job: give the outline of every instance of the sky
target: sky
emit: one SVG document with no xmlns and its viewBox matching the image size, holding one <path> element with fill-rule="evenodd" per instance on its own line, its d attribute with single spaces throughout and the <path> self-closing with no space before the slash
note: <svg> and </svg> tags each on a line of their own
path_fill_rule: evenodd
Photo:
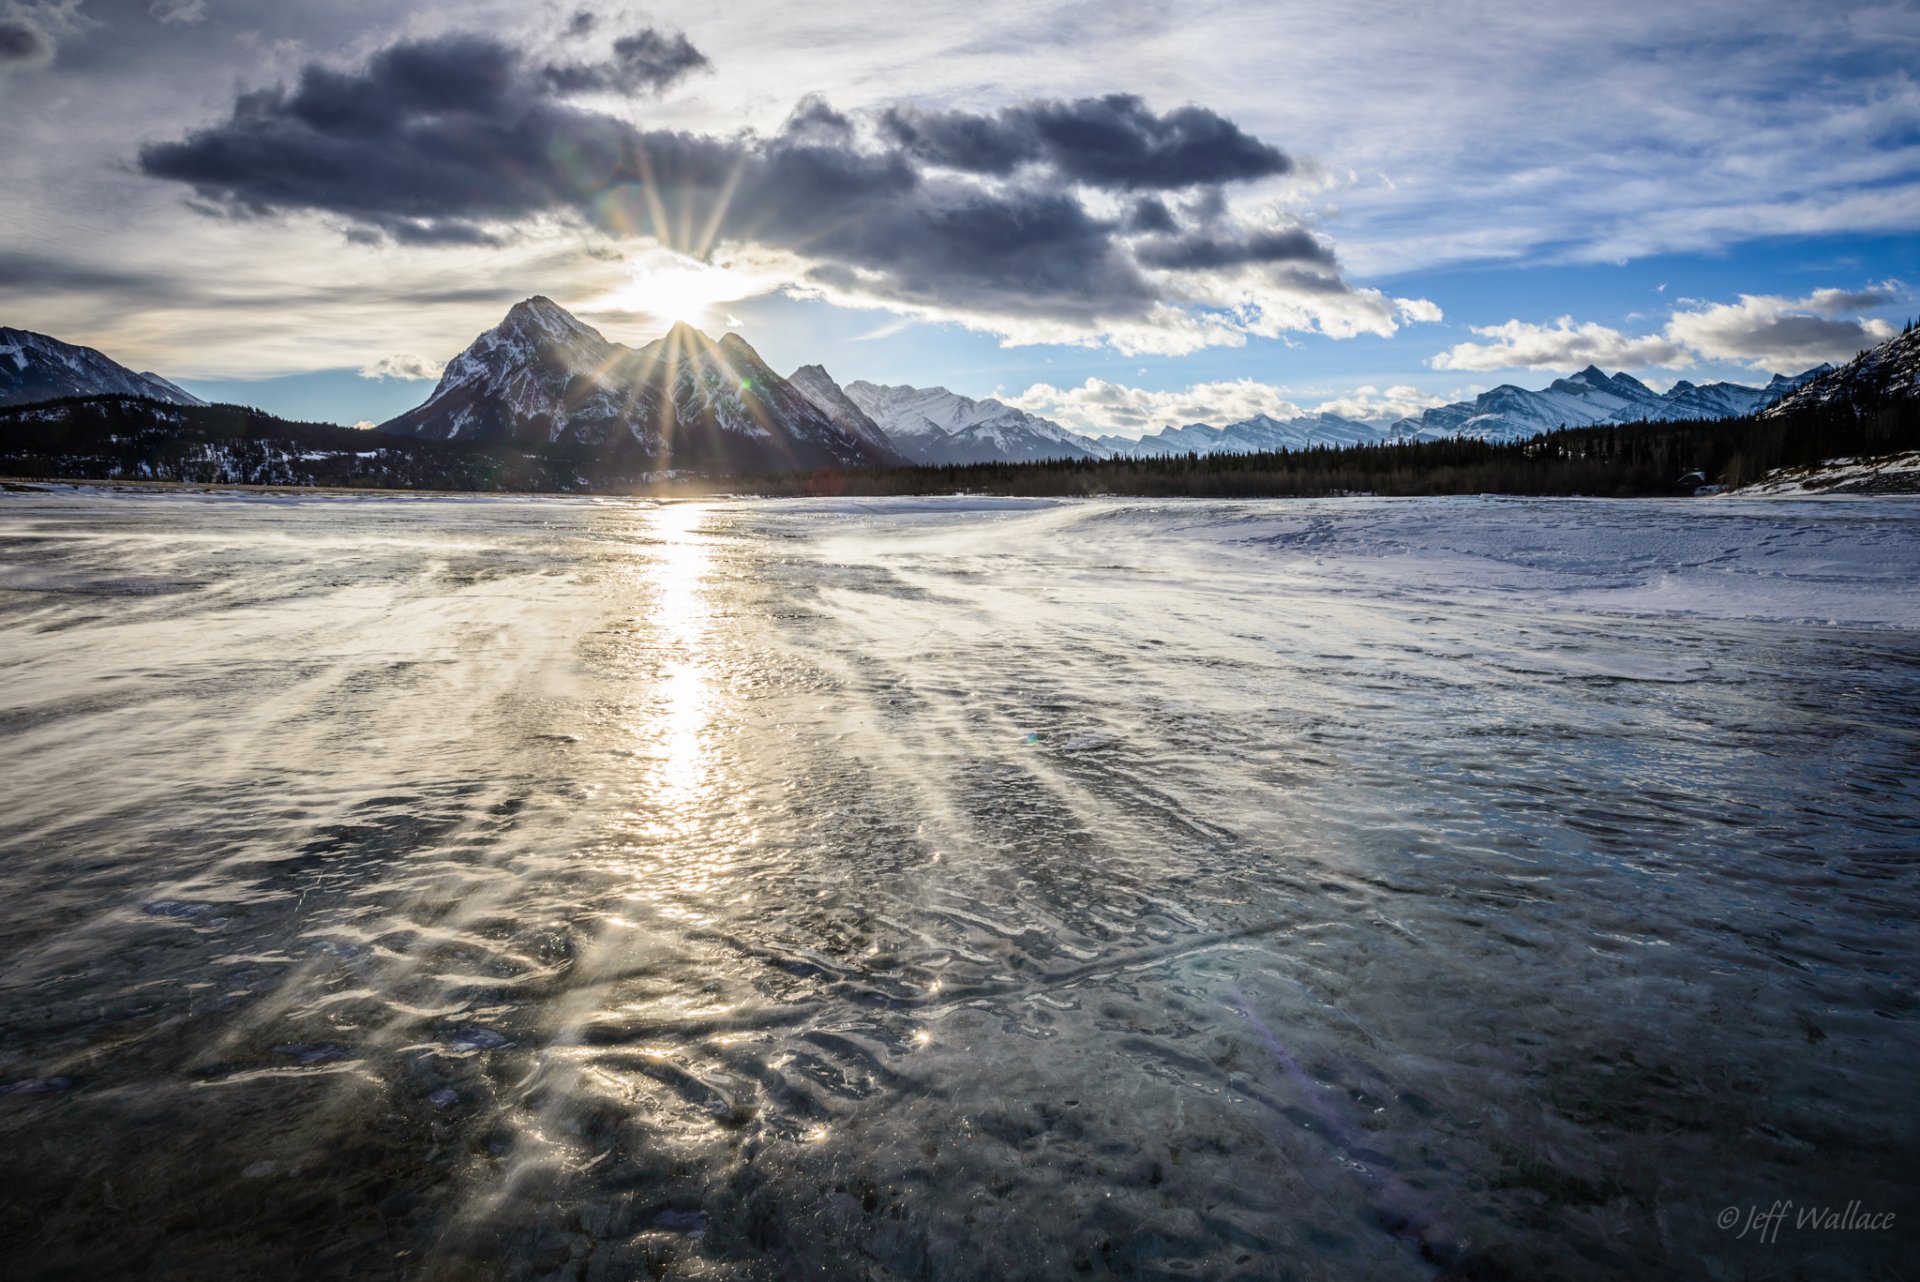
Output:
<svg viewBox="0 0 1920 1282">
<path fill-rule="evenodd" d="M 546 294 L 615 340 L 641 346 L 683 318 L 714 334 L 736 328 L 777 370 L 821 362 L 833 376 L 996 396 L 1082 432 L 1136 435 L 1170 424 L 1319 411 L 1384 421 L 1506 382 L 1536 387 L 1592 363 L 1665 387 L 1676 380 L 1753 382 L 1851 356 L 1920 314 L 1920 4 L 1783 0 L 1436 4 L 1379 0 L 831 3 L 410 3 L 406 0 L 0 0 L 0 322 L 87 345 L 200 393 L 307 420 L 377 423 L 426 399 L 443 365 L 523 297 Z"/>
</svg>

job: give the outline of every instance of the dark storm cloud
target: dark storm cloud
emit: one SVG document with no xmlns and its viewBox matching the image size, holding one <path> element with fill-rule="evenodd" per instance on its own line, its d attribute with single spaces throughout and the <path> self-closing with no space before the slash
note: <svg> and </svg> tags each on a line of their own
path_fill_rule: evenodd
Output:
<svg viewBox="0 0 1920 1282">
<path fill-rule="evenodd" d="M 1328 267 L 1334 263 L 1331 251 L 1303 228 L 1279 232 L 1259 232 L 1247 235 L 1223 237 L 1203 232 L 1148 241 L 1137 250 L 1137 257 L 1143 264 L 1169 270 L 1207 270 L 1258 264 L 1307 262 Z"/>
<path fill-rule="evenodd" d="M 709 60 L 682 34 L 664 35 L 650 28 L 614 40 L 611 60 L 592 64 L 577 63 L 548 65 L 542 73 L 555 88 L 563 92 L 617 92 L 629 94 L 657 92 L 694 71 L 709 68 Z"/>
<path fill-rule="evenodd" d="M 488 36 L 453 35 L 392 45 L 355 70 L 308 65 L 293 85 L 240 95 L 226 120 L 138 153 L 145 174 L 190 185 L 200 199 L 241 217 L 310 210 L 344 219 L 350 236 L 425 244 L 486 243 L 541 215 L 575 215 L 617 236 L 649 236 L 684 252 L 705 253 L 713 240 L 790 250 L 815 262 L 815 281 L 911 304 L 1088 321 L 1144 315 L 1160 298 L 1141 266 L 1176 272 L 1241 264 L 1331 264 L 1330 254 L 1305 232 L 1240 235 L 1227 226 L 1189 223 L 1155 196 L 1142 197 L 1120 218 L 1099 217 L 1075 194 L 1073 184 L 1173 189 L 1285 171 L 1285 157 L 1202 108 L 1157 115 L 1130 96 L 1030 105 L 995 116 L 995 128 L 1015 130 L 1038 161 L 1008 181 L 988 184 L 954 169 L 998 173 L 982 152 L 966 167 L 949 162 L 969 130 L 991 147 L 994 131 L 951 113 L 938 118 L 945 165 L 929 159 L 930 143 L 901 139 L 898 113 L 881 121 L 882 146 L 862 145 L 854 122 L 819 98 L 803 99 L 777 135 L 717 137 L 641 127 L 575 105 L 569 95 L 631 81 L 650 89 L 707 61 L 685 38 L 648 31 L 616 41 L 613 60 L 558 73 Z"/>
<path fill-rule="evenodd" d="M 41 293 L 97 290 L 127 292 L 143 291 L 161 284 L 158 278 L 138 273 L 72 262 L 49 256 L 0 251 L 0 288 Z"/>
<path fill-rule="evenodd" d="M 1125 225 L 1129 231 L 1171 233 L 1178 230 L 1178 224 L 1168 206 L 1159 197 L 1149 196 L 1134 202 L 1127 215 Z"/>
<path fill-rule="evenodd" d="M 12 20 L 0 20 L 0 66 L 37 64 L 49 60 L 53 46 L 46 36 L 36 28 L 22 21 Z"/>
<path fill-rule="evenodd" d="M 1205 107 L 1189 106 L 1157 114 L 1135 95 L 1118 94 L 1070 101 L 1042 101 L 1010 107 L 990 115 L 893 109 L 883 115 L 883 126 L 901 146 L 928 164 L 986 175 L 1006 175 L 1025 165 L 1042 165 L 1071 180 L 1110 189 L 1176 189 L 1285 175 L 1293 166 L 1280 150 L 1243 132 L 1237 125 Z"/>
<path fill-rule="evenodd" d="M 795 108 L 781 128 L 782 136 L 794 140 L 851 146 L 855 133 L 853 122 L 818 95 L 808 94 Z"/>
</svg>

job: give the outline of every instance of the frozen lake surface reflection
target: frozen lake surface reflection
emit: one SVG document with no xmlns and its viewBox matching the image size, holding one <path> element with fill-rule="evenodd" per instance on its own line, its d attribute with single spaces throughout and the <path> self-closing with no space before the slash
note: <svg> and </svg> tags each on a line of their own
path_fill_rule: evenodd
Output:
<svg viewBox="0 0 1920 1282">
<path fill-rule="evenodd" d="M 459 498 L 253 498 L 47 490 L 0 495 L 0 1247 L 14 1276 L 569 1278 L 1897 1278 L 1913 1267 L 1920 1209 L 1914 932 L 1920 812 L 1920 504 L 1439 500 L 1264 503 L 648 503 Z M 1897 1215 L 1887 1229 L 1747 1226 L 1775 1201 Z"/>
</svg>

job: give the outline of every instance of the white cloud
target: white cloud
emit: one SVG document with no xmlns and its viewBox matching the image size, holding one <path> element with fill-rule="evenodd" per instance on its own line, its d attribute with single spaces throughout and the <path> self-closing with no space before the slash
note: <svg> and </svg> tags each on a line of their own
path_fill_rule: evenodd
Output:
<svg viewBox="0 0 1920 1282">
<path fill-rule="evenodd" d="M 1487 370 L 1518 368 L 1560 370 L 1595 364 L 1607 368 L 1685 367 L 1704 362 L 1733 362 L 1764 371 L 1796 372 L 1825 361 L 1839 362 L 1895 334 L 1895 327 L 1886 320 L 1859 316 L 1859 312 L 1897 302 L 1908 296 L 1901 282 L 1889 279 L 1860 289 L 1820 288 L 1799 299 L 1773 295 L 1741 295 L 1737 303 L 1715 303 L 1683 298 L 1660 333 L 1635 336 L 1592 322 L 1578 324 L 1564 315 L 1548 327 L 1514 319 L 1497 326 L 1473 327 L 1473 332 L 1495 342 L 1458 344 L 1429 360 L 1436 369 Z"/>
<path fill-rule="evenodd" d="M 1322 402 L 1315 407 L 1316 411 L 1331 413 L 1344 417 L 1371 422 L 1390 421 L 1418 413 L 1423 410 L 1448 403 L 1451 398 L 1427 393 L 1409 385 L 1395 385 L 1382 390 L 1370 385 L 1363 385 L 1344 395 Z"/>
<path fill-rule="evenodd" d="M 437 380 L 442 374 L 443 366 L 424 357 L 413 355 L 395 355 L 382 358 L 360 368 L 358 372 L 361 378 L 380 381 L 389 380 L 412 381 Z"/>
<path fill-rule="evenodd" d="M 1689 352 L 1677 342 L 1662 336 L 1628 337 L 1617 330 L 1591 322 L 1576 325 L 1570 316 L 1563 316 L 1547 327 L 1514 319 L 1497 326 L 1471 327 L 1474 333 L 1497 340 L 1491 343 L 1461 343 L 1435 356 L 1429 362 L 1435 369 L 1488 370 L 1511 368 L 1557 369 L 1594 364 L 1611 367 L 1673 366 L 1690 363 Z"/>
<path fill-rule="evenodd" d="M 1137 436 L 1165 427 L 1204 421 L 1219 425 L 1262 414 L 1285 420 L 1303 414 L 1301 407 L 1285 397 L 1285 388 L 1244 379 L 1196 384 L 1180 391 L 1152 391 L 1091 377 L 1077 387 L 1061 388 L 1038 382 L 1016 396 L 1000 398 L 1007 403 L 1051 419 L 1074 430 L 1094 434 Z"/>
<path fill-rule="evenodd" d="M 1822 289 L 1798 299 L 1767 295 L 1742 295 L 1736 304 L 1711 304 L 1697 310 L 1675 312 L 1666 331 L 1705 359 L 1738 362 L 1758 369 L 1794 372 L 1824 362 L 1842 363 L 1862 349 L 1893 337 L 1897 329 L 1886 320 L 1846 315 L 1899 298 L 1897 281 L 1860 291 Z"/>
<path fill-rule="evenodd" d="M 1429 394 L 1411 386 L 1359 386 L 1342 395 L 1304 408 L 1290 388 L 1249 379 L 1225 380 L 1196 384 L 1180 390 L 1149 390 L 1090 377 L 1079 385 L 1063 388 L 1038 382 L 1016 396 L 1002 396 L 1003 401 L 1087 434 L 1136 437 L 1167 427 L 1203 422 L 1218 426 L 1264 414 L 1282 421 L 1321 411 L 1364 421 L 1389 421 L 1449 402 L 1447 397 Z"/>
</svg>

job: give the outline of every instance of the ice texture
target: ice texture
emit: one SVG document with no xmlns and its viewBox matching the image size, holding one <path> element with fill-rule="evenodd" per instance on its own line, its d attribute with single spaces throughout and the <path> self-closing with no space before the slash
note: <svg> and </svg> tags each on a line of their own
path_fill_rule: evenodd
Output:
<svg viewBox="0 0 1920 1282">
<path fill-rule="evenodd" d="M 1252 503 L 897 501 L 648 503 L 611 500 L 191 496 L 42 487 L 0 495 L 0 1250 L 35 1275 L 858 1278 L 1898 1277 L 1912 1262 L 1902 1233 L 1735 1235 L 1717 1216 L 1778 1199 L 1905 1214 L 1916 1204 L 1915 850 L 1920 850 L 1920 504 L 1905 502 L 1370 500 Z"/>
</svg>

